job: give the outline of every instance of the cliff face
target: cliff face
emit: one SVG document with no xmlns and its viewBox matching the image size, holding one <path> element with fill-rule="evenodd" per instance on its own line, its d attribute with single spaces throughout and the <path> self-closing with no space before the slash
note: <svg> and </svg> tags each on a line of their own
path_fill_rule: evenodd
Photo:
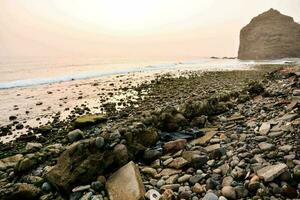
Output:
<svg viewBox="0 0 300 200">
<path fill-rule="evenodd" d="M 300 57 L 300 24 L 294 22 L 293 18 L 282 14 L 278 10 L 271 9 L 268 11 L 263 13 L 252 19 L 250 23 L 241 30 L 240 35 L 240 45 L 238 55 L 238 59 L 252 59 L 256 60 L 263 59 L 276 59 L 288 57 Z"/>
</svg>

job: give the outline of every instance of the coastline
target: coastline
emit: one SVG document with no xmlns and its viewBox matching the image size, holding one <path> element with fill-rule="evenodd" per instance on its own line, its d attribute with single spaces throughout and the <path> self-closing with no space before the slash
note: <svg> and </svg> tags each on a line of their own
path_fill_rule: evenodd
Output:
<svg viewBox="0 0 300 200">
<path fill-rule="evenodd" d="M 219 159 L 231 159 L 229 154 L 223 155 L 225 149 L 242 159 L 233 148 L 239 137 L 235 132 L 252 135 L 248 140 L 252 149 L 256 146 L 257 140 L 251 141 L 254 131 L 257 135 L 261 130 L 260 126 L 267 122 L 276 125 L 270 118 L 273 112 L 280 112 L 274 116 L 276 120 L 283 118 L 291 112 L 292 118 L 288 118 L 296 129 L 293 130 L 292 135 L 297 131 L 299 117 L 297 113 L 297 98 L 295 104 L 293 94 L 298 95 L 297 90 L 298 79 L 293 70 L 300 70 L 295 66 L 261 65 L 248 70 L 196 71 L 185 71 L 173 73 L 162 73 L 140 76 L 136 74 L 129 74 L 133 77 L 124 76 L 111 78 L 102 81 L 94 80 L 79 84 L 70 82 L 71 86 L 63 88 L 80 92 L 75 94 L 76 99 L 82 95 L 83 104 L 77 104 L 73 110 L 70 106 L 69 115 L 61 120 L 62 113 L 58 113 L 48 116 L 49 124 L 33 127 L 29 127 L 26 134 L 11 142 L 0 145 L 0 166 L 7 174 L 3 180 L 10 180 L 9 172 L 15 172 L 10 176 L 21 181 L 26 180 L 24 184 L 34 184 L 37 179 L 53 188 L 46 193 L 52 197 L 61 197 L 66 198 L 70 195 L 100 195 L 106 199 L 110 189 L 101 187 L 91 193 L 81 189 L 86 184 L 90 184 L 95 177 L 77 175 L 60 167 L 72 163 L 79 159 L 85 166 L 78 165 L 78 170 L 88 167 L 89 173 L 100 175 L 106 179 L 130 160 L 136 162 L 142 174 L 143 184 L 147 191 L 157 187 L 152 185 L 151 181 L 154 177 L 156 186 L 159 181 L 164 183 L 158 187 L 172 187 L 176 192 L 181 183 L 189 180 L 182 177 L 198 177 L 197 172 L 191 171 L 183 166 L 195 167 L 192 162 L 201 163 L 202 172 L 213 174 L 203 177 L 202 185 L 206 180 L 206 187 L 214 176 L 223 172 L 217 169 L 225 162 L 215 163 Z M 108 96 L 113 97 L 118 91 L 134 94 L 128 98 L 123 97 L 118 101 L 109 101 L 96 108 L 97 112 L 92 112 L 83 92 L 84 86 L 89 93 L 92 89 L 108 92 L 100 94 L 106 101 Z M 93 162 L 89 161 L 100 152 L 108 156 L 115 156 L 113 165 L 103 175 L 100 168 L 93 168 Z M 280 98 L 279 110 L 266 110 L 272 113 L 267 115 L 261 114 L 259 110 L 266 106 L 270 109 L 278 100 L 273 99 Z M 0 197 L 10 194 L 10 190 L 20 185 L 6 185 L 0 188 Z M 186 151 L 200 154 L 201 159 L 192 161 L 182 153 Z M 205 195 L 205 191 L 212 188 L 198 188 L 197 193 L 194 184 L 191 195 Z M 30 174 L 36 174 L 37 167 L 42 170 L 42 174 L 34 175 L 34 180 L 24 179 Z M 157 158 L 163 163 L 158 169 L 153 164 L 147 165 Z M 12 127 L 2 127 L 1 131 L 11 131 L 19 124 L 14 122 Z M 83 145 L 82 153 L 69 154 L 72 148 L 78 149 Z M 6 166 L 6 157 L 18 160 Z M 295 152 L 292 162 L 298 163 L 299 155 Z M 277 89 L 284 90 L 287 96 L 277 93 Z M 172 175 L 176 175 L 175 182 L 168 180 Z M 177 139 L 181 142 L 185 140 L 184 146 L 176 143 Z M 47 93 L 48 90 L 43 89 L 46 95 L 55 95 L 55 93 Z M 291 137 L 287 137 L 286 142 L 291 145 Z M 202 148 L 216 148 L 212 151 L 208 149 L 202 152 Z M 201 142 L 205 137 L 209 144 L 205 144 Z M 152 158 L 145 156 L 148 149 Z M 99 161 L 108 164 L 109 160 L 100 160 Z M 188 195 L 180 192 L 172 195 Z M 126 86 L 117 84 L 124 81 Z M 174 173 L 169 167 L 177 169 Z M 117 110 L 116 106 L 125 106 Z M 39 191 L 33 195 L 42 195 Z M 260 136 L 255 136 L 259 142 Z M 292 148 L 297 149 L 297 143 Z M 255 112 L 251 109 L 259 108 Z M 281 164 L 286 169 L 287 165 Z M 67 93 L 63 90 L 58 92 Z M 284 108 L 287 104 L 289 109 Z M 169 169 L 172 173 L 168 175 Z M 162 173 L 168 174 L 158 176 Z M 57 193 L 56 189 L 62 192 Z M 181 182 L 181 178 L 186 181 Z"/>
<path fill-rule="evenodd" d="M 230 66 L 225 68 L 219 67 L 203 67 L 203 69 L 188 67 L 181 69 L 176 68 L 156 69 L 132 72 L 128 72 L 121 74 L 115 74 L 93 78 L 83 79 L 54 83 L 4 89 L 0 89 L 0 112 L 4 114 L 0 116 L 0 121 L 1 127 L 6 126 L 14 122 L 14 126 L 19 122 L 25 127 L 20 129 L 14 129 L 13 133 L 6 137 L 2 137 L 1 141 L 7 142 L 13 140 L 13 138 L 21 134 L 24 134 L 31 127 L 36 127 L 48 123 L 51 116 L 57 113 L 61 114 L 60 120 L 65 120 L 70 113 L 70 110 L 82 104 L 86 105 L 93 113 L 98 112 L 102 104 L 110 102 L 115 102 L 117 103 L 126 96 L 132 98 L 137 98 L 126 89 L 135 87 L 141 84 L 149 83 L 158 77 L 167 74 L 169 74 L 174 77 L 182 75 L 191 72 L 201 73 L 206 71 L 210 71 L 245 70 L 251 69 L 251 66 L 242 66 L 234 67 Z M 17 118 L 17 120 L 11 121 L 10 117 Z M 4 133 L 0 133 L 1 137 Z"/>
<path fill-rule="evenodd" d="M 196 92 L 197 91 L 203 94 L 202 98 L 206 98 L 215 92 L 222 92 L 226 87 L 228 91 L 237 90 L 249 80 L 260 80 L 266 72 L 271 71 L 279 67 L 278 65 L 258 65 L 251 68 L 244 68 L 237 70 L 225 69 L 221 70 L 212 69 L 211 71 L 195 70 L 163 70 L 152 72 L 126 73 L 128 74 L 101 77 L 94 79 L 80 80 L 44 85 L 6 90 L 0 90 L 0 95 L 6 97 L 8 101 L 3 100 L 0 110 L 3 114 L 1 117 L 1 143 L 13 142 L 17 137 L 24 136 L 34 134 L 34 129 L 41 126 L 52 123 L 57 120 L 68 123 L 76 116 L 86 113 L 92 113 L 90 114 L 111 112 L 116 113 L 116 109 L 120 112 L 116 119 L 121 118 L 123 112 L 137 113 L 165 106 L 169 104 L 172 105 L 182 103 L 179 97 L 174 98 L 172 94 L 183 95 L 185 100 L 191 98 L 194 94 L 190 94 L 186 91 Z M 161 80 L 168 80 L 167 76 L 177 84 L 165 82 L 162 86 L 163 91 L 156 91 L 158 85 Z M 225 85 L 221 84 L 225 75 Z M 150 99 L 154 95 L 157 100 Z M 208 88 L 213 91 L 207 93 Z M 234 85 L 230 81 L 235 81 Z M 6 94 L 9 90 L 10 95 Z M 201 86 L 205 86 L 204 90 Z M 163 93 L 167 94 L 165 97 Z"/>
</svg>

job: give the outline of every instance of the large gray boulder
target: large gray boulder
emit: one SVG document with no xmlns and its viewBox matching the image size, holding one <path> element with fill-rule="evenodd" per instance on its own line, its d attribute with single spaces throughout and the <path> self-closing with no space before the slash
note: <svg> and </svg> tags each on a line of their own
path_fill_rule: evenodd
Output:
<svg viewBox="0 0 300 200">
<path fill-rule="evenodd" d="M 238 55 L 238 59 L 251 60 L 276 59 L 290 57 L 300 57 L 300 24 L 294 22 L 293 18 L 282 14 L 278 10 L 271 9 L 268 11 L 263 13 L 252 19 L 250 23 L 241 30 L 240 35 L 240 45 Z"/>
</svg>

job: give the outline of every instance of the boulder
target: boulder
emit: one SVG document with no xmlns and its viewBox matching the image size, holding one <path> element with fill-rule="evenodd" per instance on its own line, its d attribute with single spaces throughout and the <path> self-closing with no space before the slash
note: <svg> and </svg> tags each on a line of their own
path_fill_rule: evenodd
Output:
<svg viewBox="0 0 300 200">
<path fill-rule="evenodd" d="M 103 122 L 107 120 L 107 117 L 104 115 L 100 115 L 102 114 L 97 115 L 87 114 L 89 115 L 84 115 L 79 117 L 75 119 L 74 124 L 74 126 L 78 128 L 83 127 L 90 125 L 93 125 L 94 124 Z"/>
<path fill-rule="evenodd" d="M 44 146 L 40 143 L 38 143 L 28 142 L 25 148 L 27 150 L 25 151 L 32 152 L 37 151 L 43 147 Z"/>
<path fill-rule="evenodd" d="M 279 164 L 266 166 L 256 172 L 258 173 L 256 174 L 261 178 L 265 180 L 263 181 L 269 182 L 273 180 L 284 172 L 288 169 L 288 166 L 286 164 L 282 163 Z"/>
<path fill-rule="evenodd" d="M 167 153 L 171 152 L 175 152 L 180 150 L 184 148 L 186 146 L 187 142 L 187 140 L 185 139 L 180 139 L 176 140 L 165 143 L 163 147 L 165 152 Z"/>
<path fill-rule="evenodd" d="M 147 149 L 147 147 L 149 147 L 153 145 L 155 145 L 159 138 L 159 136 L 155 128 L 149 128 L 145 127 L 145 125 L 141 123 L 136 123 L 138 124 L 135 124 L 124 133 L 124 136 L 126 140 L 128 150 L 131 156 L 135 156 L 136 154 L 141 153 Z"/>
<path fill-rule="evenodd" d="M 162 130 L 167 131 L 175 131 L 188 124 L 187 120 L 185 118 L 182 113 L 179 112 L 176 108 L 169 106 L 168 106 L 162 110 L 159 116 L 159 123 L 158 127 Z"/>
<path fill-rule="evenodd" d="M 112 175 L 111 175 L 106 183 L 106 187 L 109 197 L 110 200 L 139 200 L 144 199 L 145 191 L 145 190 L 140 173 L 137 167 L 134 162 L 130 162 L 124 166 L 117 171 Z"/>
<path fill-rule="evenodd" d="M 32 184 L 22 183 L 18 183 L 11 186 L 7 188 L 1 188 L 0 195 L 0 199 L 5 200 L 21 200 L 19 199 L 26 200 L 32 200 L 39 199 L 39 197 L 41 194 L 41 190 L 33 185 Z"/>
<path fill-rule="evenodd" d="M 186 118 L 191 119 L 202 116 L 202 115 L 209 116 L 219 113 L 218 110 L 218 103 L 219 103 L 216 98 L 211 98 L 211 99 L 200 101 L 189 101 L 180 106 L 180 110 L 184 115 Z"/>
<path fill-rule="evenodd" d="M 84 135 L 82 131 L 79 129 L 74 129 L 76 130 L 71 131 L 67 134 L 68 140 L 72 143 L 79 140 L 83 139 Z"/>
<path fill-rule="evenodd" d="M 101 151 L 97 148 L 96 144 L 95 139 L 90 139 L 74 143 L 67 148 L 60 156 L 57 163 L 46 175 L 46 179 L 59 190 L 62 194 L 68 194 L 71 190 L 73 188 L 78 185 L 84 185 L 89 183 L 94 180 L 98 176 L 104 173 L 104 171 L 114 163 L 115 155 L 110 151 Z"/>
<path fill-rule="evenodd" d="M 7 168 L 14 167 L 19 161 L 23 159 L 23 155 L 22 154 L 18 154 L 16 155 L 4 158 L 0 160 L 0 170 L 6 170 Z"/>
<path fill-rule="evenodd" d="M 263 13 L 252 19 L 250 23 L 241 30 L 240 35 L 240 43 L 238 55 L 239 59 L 253 60 L 254 59 L 260 60 L 265 59 L 277 59 L 289 57 L 300 57 L 300 26 L 298 23 L 294 22 L 293 18 L 282 14 L 278 10 L 271 9 L 268 11 Z"/>
<path fill-rule="evenodd" d="M 42 155 L 41 155 L 37 153 L 32 156 L 28 157 L 26 157 L 18 162 L 15 166 L 14 169 L 15 173 L 19 174 L 30 170 L 34 168 L 36 166 L 41 162 L 43 158 Z"/>
</svg>

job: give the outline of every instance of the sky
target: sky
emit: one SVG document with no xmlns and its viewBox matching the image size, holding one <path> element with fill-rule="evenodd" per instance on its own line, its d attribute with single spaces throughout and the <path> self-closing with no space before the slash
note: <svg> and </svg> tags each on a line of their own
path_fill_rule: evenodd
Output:
<svg viewBox="0 0 300 200">
<path fill-rule="evenodd" d="M 293 17 L 296 22 L 300 22 L 300 0 L 166 0 L 0 0 L 0 56 L 18 57 L 35 56 L 94 56 L 106 58 L 120 57 L 124 58 L 155 57 L 181 57 L 236 56 L 238 50 L 240 29 L 251 21 L 253 17 L 272 8 L 277 9 L 282 13 Z"/>
</svg>

